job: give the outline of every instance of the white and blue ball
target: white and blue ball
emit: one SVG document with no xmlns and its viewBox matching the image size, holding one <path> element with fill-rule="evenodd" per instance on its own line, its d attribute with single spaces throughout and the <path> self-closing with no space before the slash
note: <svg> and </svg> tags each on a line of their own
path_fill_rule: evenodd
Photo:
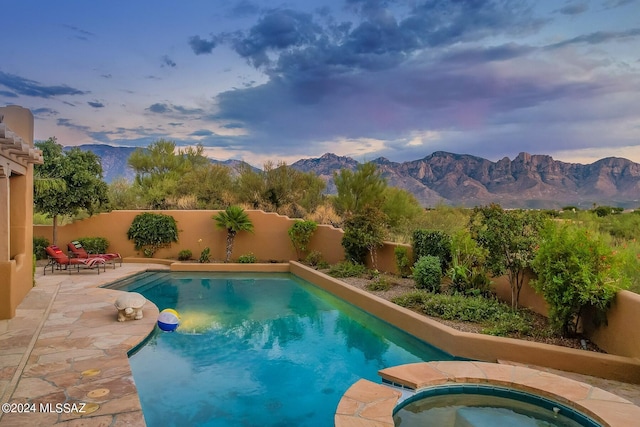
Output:
<svg viewBox="0 0 640 427">
<path fill-rule="evenodd" d="M 164 309 L 159 315 L 157 322 L 158 326 L 162 331 L 171 332 L 176 330 L 179 325 L 180 321 L 180 317 L 177 311 L 170 309 Z"/>
</svg>

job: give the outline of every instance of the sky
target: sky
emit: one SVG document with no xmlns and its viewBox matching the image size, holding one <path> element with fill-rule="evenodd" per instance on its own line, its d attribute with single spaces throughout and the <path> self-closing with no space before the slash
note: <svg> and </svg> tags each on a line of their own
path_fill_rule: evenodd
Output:
<svg viewBox="0 0 640 427">
<path fill-rule="evenodd" d="M 397 162 L 419 159 L 437 151 L 476 155 L 494 161 L 523 152 L 549 155 L 564 162 L 589 163 L 611 155 L 640 162 L 640 0 L 329 0 L 307 1 L 238 0 L 191 0 L 182 2 L 159 0 L 3 0 L 0 4 L 3 39 L 0 45 L 0 106 L 15 104 L 31 109 L 35 117 L 35 140 L 44 140 L 54 135 L 64 147 L 90 143 L 145 147 L 163 137 L 181 146 L 202 144 L 208 156 L 219 160 L 240 159 L 259 166 L 267 160 L 292 162 L 330 152 L 366 161 L 382 156 Z"/>
</svg>

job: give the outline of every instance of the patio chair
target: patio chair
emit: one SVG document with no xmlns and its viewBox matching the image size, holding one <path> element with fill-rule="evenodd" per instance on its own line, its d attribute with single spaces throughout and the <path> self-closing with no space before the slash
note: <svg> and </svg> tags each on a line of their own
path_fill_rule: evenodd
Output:
<svg viewBox="0 0 640 427">
<path fill-rule="evenodd" d="M 115 261 L 119 259 L 120 266 L 122 266 L 122 256 L 118 253 L 94 254 L 89 254 L 79 241 L 71 241 L 67 246 L 73 257 L 82 258 L 94 258 L 98 257 L 104 259 L 108 263 L 112 263 L 114 270 L 116 266 Z"/>
<path fill-rule="evenodd" d="M 96 268 L 100 275 L 100 265 L 106 270 L 105 263 L 106 263 L 104 259 L 99 257 L 87 258 L 69 258 L 57 245 L 49 245 L 45 250 L 49 259 L 48 263 L 44 268 L 44 275 L 46 275 L 46 270 L 50 265 L 53 274 L 54 266 L 61 270 L 64 269 L 68 270 L 69 274 L 71 273 L 71 266 L 75 266 L 79 272 L 81 266 L 90 269 Z"/>
</svg>

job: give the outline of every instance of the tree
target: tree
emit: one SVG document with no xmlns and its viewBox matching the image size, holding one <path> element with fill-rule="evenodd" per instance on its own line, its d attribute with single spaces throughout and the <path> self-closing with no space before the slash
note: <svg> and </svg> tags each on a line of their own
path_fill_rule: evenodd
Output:
<svg viewBox="0 0 640 427">
<path fill-rule="evenodd" d="M 585 311 L 590 307 L 595 308 L 600 317 L 604 317 L 618 290 L 627 286 L 628 280 L 622 273 L 618 256 L 599 234 L 572 224 L 557 224 L 550 221 L 543 230 L 540 246 L 534 259 L 532 266 L 538 277 L 533 282 L 534 289 L 542 294 L 549 307 L 549 318 L 555 330 L 565 336 L 575 334 Z"/>
<path fill-rule="evenodd" d="M 484 248 L 488 251 L 486 258 L 487 269 L 495 276 L 500 276 L 507 273 L 511 289 L 511 304 L 513 309 L 517 309 L 520 292 L 524 282 L 525 272 L 530 267 L 535 254 L 535 249 L 539 241 L 539 231 L 543 224 L 543 220 L 537 212 L 523 210 L 505 211 L 496 203 L 488 206 L 474 208 L 470 220 L 470 231 L 474 239 Z"/>
<path fill-rule="evenodd" d="M 91 215 L 100 208 L 108 208 L 108 190 L 107 185 L 102 178 L 102 169 L 99 157 L 91 152 L 82 151 L 77 147 L 65 152 L 54 136 L 45 141 L 36 142 L 36 147 L 43 151 L 44 164 L 34 166 L 34 206 L 38 212 L 50 215 L 53 220 L 53 233 L 52 240 L 53 244 L 57 244 L 57 224 L 59 215 L 74 215 L 83 210 Z"/>
<path fill-rule="evenodd" d="M 203 154 L 204 148 L 200 145 L 176 150 L 176 142 L 160 139 L 145 149 L 138 148 L 129 157 L 128 164 L 136 173 L 134 185 L 149 207 L 155 209 L 165 209 L 171 206 L 171 198 L 178 195 L 178 184 L 184 177 L 194 170 L 208 165 L 209 161 Z"/>
<path fill-rule="evenodd" d="M 232 183 L 230 170 L 226 165 L 213 164 L 209 164 L 197 166 L 183 176 L 180 180 L 176 189 L 176 193 L 179 197 L 183 197 L 191 195 L 195 197 L 198 208 L 205 209 L 220 209 L 228 205 L 233 202 L 232 189 Z"/>
<path fill-rule="evenodd" d="M 243 231 L 253 232 L 253 224 L 244 209 L 238 206 L 230 206 L 225 210 L 213 216 L 218 228 L 227 229 L 226 246 L 226 253 L 225 262 L 229 262 L 231 257 L 235 237 L 238 232 Z"/>
<path fill-rule="evenodd" d="M 384 201 L 381 208 L 388 218 L 389 227 L 393 230 L 399 231 L 407 228 L 414 224 L 417 217 L 422 214 L 424 210 L 413 194 L 403 189 L 392 187 L 387 187 L 384 192 Z"/>
<path fill-rule="evenodd" d="M 375 164 L 370 162 L 358 165 L 355 172 L 347 169 L 340 170 L 340 173 L 334 172 L 334 180 L 337 190 L 337 195 L 334 200 L 336 209 L 339 214 L 346 215 L 358 213 L 367 206 L 381 206 L 384 199 L 384 194 L 387 184 Z"/>
<path fill-rule="evenodd" d="M 369 204 L 359 213 L 351 215 L 345 220 L 344 227 L 344 233 L 341 244 L 344 247 L 346 256 L 349 261 L 356 263 L 364 263 L 364 258 L 369 252 L 372 268 L 377 269 L 377 248 L 381 247 L 384 241 L 386 230 L 386 215 L 378 208 Z"/>
</svg>

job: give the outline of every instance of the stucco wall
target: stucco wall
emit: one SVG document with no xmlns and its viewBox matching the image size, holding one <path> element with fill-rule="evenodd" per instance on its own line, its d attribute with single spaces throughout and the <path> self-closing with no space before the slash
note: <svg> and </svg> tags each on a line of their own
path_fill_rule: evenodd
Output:
<svg viewBox="0 0 640 427">
<path fill-rule="evenodd" d="M 246 211 L 254 225 L 254 233 L 241 232 L 236 235 L 231 259 L 237 259 L 240 255 L 252 253 L 261 261 L 286 261 L 297 258 L 287 232 L 295 220 L 273 213 L 266 213 L 262 211 Z M 223 260 L 225 256 L 226 230 L 218 229 L 212 217 L 219 211 L 203 210 L 172 210 L 154 212 L 173 216 L 177 222 L 179 232 L 178 237 L 179 241 L 166 248 L 161 248 L 153 258 L 177 258 L 179 250 L 190 249 L 193 255 L 196 260 L 205 247 L 211 248 L 211 260 Z M 111 243 L 107 251 L 118 252 L 124 257 L 137 257 L 143 255 L 135 250 L 133 242 L 127 239 L 127 232 L 133 220 L 141 211 L 114 211 L 109 213 L 102 213 L 74 223 L 58 227 L 58 245 L 64 249 L 70 241 L 84 237 L 104 237 Z M 329 226 L 320 225 L 315 233 L 310 243 L 310 250 L 319 250 L 327 262 L 334 263 L 344 259 L 344 252 L 340 243 L 342 231 Z M 34 235 L 52 240 L 52 226 L 34 226 Z"/>
<path fill-rule="evenodd" d="M 2 161 L 3 173 L 10 176 L 0 179 L 2 185 L 3 199 L 0 205 L 0 233 L 3 239 L 8 238 L 8 242 L 3 242 L 0 258 L 0 319 L 6 319 L 14 317 L 16 308 L 33 286 L 32 270 L 33 262 L 33 227 L 33 162 L 41 162 L 41 154 L 33 155 L 33 137 L 34 121 L 32 113 L 27 109 L 17 106 L 0 107 L 0 115 L 4 116 L 3 123 L 26 143 L 26 148 L 20 154 L 22 160 L 17 161 L 21 169 L 19 173 L 11 170 L 16 162 L 5 162 L 10 156 L 3 151 L 0 155 Z"/>
</svg>

